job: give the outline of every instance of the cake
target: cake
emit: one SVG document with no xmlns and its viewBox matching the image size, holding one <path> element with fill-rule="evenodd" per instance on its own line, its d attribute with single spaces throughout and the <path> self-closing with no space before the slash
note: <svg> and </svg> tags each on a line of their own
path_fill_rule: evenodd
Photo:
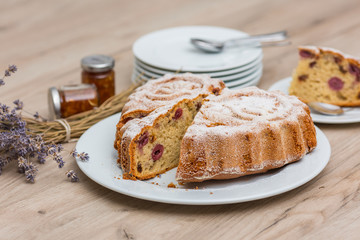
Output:
<svg viewBox="0 0 360 240">
<path fill-rule="evenodd" d="M 159 79 L 150 81 L 136 90 L 133 94 L 129 96 L 129 100 L 124 106 L 120 120 L 117 126 L 116 139 L 114 144 L 119 156 L 118 163 L 127 175 L 140 179 L 147 179 L 174 167 L 178 165 L 181 138 L 184 134 L 187 127 L 192 121 L 201 106 L 203 99 L 210 95 L 219 95 L 226 85 L 220 80 L 211 78 L 207 75 L 196 75 L 187 73 L 179 75 L 166 75 Z M 164 156 L 160 161 L 152 159 L 152 153 L 156 144 L 160 144 L 165 149 Z M 165 124 L 173 135 L 166 140 L 166 144 L 158 140 L 167 135 L 166 131 L 158 133 L 158 127 L 165 130 Z M 147 156 L 149 160 L 154 160 L 153 164 L 141 164 Z M 173 148 L 174 145 L 176 147 L 168 157 L 169 148 Z M 164 164 L 163 159 L 171 159 Z"/>
<path fill-rule="evenodd" d="M 142 179 L 148 179 L 153 177 L 177 166 L 179 161 L 181 140 L 186 131 L 187 127 L 191 124 L 204 97 L 200 94 L 194 99 L 184 98 L 174 105 L 169 105 L 158 108 L 145 117 L 131 120 L 126 123 L 120 130 L 122 138 L 120 144 L 121 151 L 119 151 L 120 155 L 120 164 L 126 176 L 131 178 Z"/>
<path fill-rule="evenodd" d="M 186 132 L 181 143 L 180 159 L 175 179 L 180 182 L 199 182 L 211 179 L 229 179 L 251 174 L 265 172 L 271 169 L 278 168 L 300 159 L 307 153 L 313 150 L 316 146 L 316 132 L 307 105 L 294 96 L 288 96 L 278 92 L 268 92 L 254 87 L 250 87 L 235 91 L 226 89 L 220 96 L 212 97 L 205 101 Z"/>
<path fill-rule="evenodd" d="M 299 53 L 300 59 L 297 67 L 293 74 L 293 76 L 289 90 L 289 94 L 298 96 L 303 101 L 307 103 L 312 101 L 327 103 L 342 106 L 360 106 L 360 60 L 354 57 L 346 55 L 334 49 L 314 47 L 299 47 Z"/>
<path fill-rule="evenodd" d="M 204 98 L 210 94 L 220 94 L 225 85 L 221 80 L 211 78 L 207 75 L 197 75 L 189 73 L 184 73 L 186 74 L 174 75 L 168 74 L 161 78 L 149 81 L 142 86 L 136 89 L 134 93 L 129 96 L 129 101 L 123 106 L 122 113 L 120 120 L 117 125 L 116 137 L 114 146 L 117 150 L 121 143 L 121 133 L 120 129 L 124 126 L 124 124 L 133 119 L 144 117 L 156 109 L 163 106 L 169 106 L 174 105 L 184 98 L 193 99 L 197 98 L 200 93 Z"/>
</svg>

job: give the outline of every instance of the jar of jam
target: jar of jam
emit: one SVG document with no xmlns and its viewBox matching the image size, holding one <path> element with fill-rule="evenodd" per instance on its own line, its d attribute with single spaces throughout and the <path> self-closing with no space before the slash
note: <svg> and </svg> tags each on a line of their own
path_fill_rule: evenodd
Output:
<svg viewBox="0 0 360 240">
<path fill-rule="evenodd" d="M 97 88 L 99 95 L 99 103 L 100 105 L 106 100 L 110 97 L 115 95 L 115 75 L 113 69 L 115 62 L 113 58 L 109 56 L 101 55 L 93 55 L 85 57 L 81 60 L 81 65 L 83 70 L 82 73 L 82 83 L 95 84 Z"/>
<path fill-rule="evenodd" d="M 98 94 L 95 84 L 80 84 L 78 85 L 69 85 L 63 86 L 58 89 L 54 87 L 51 87 L 48 92 L 48 100 L 50 116 L 50 119 L 65 118 L 78 113 L 93 109 L 99 105 L 99 101 Z"/>
</svg>

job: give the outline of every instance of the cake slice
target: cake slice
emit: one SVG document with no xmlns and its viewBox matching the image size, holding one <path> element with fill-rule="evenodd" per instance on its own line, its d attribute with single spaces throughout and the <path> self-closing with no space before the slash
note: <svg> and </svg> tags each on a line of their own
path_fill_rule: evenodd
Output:
<svg viewBox="0 0 360 240">
<path fill-rule="evenodd" d="M 163 106 L 171 106 L 185 98 L 191 99 L 196 98 L 199 94 L 203 94 L 203 96 L 207 96 L 213 94 L 217 95 L 220 94 L 225 85 L 222 80 L 211 78 L 207 75 L 197 75 L 189 73 L 176 75 L 168 74 L 161 78 L 149 81 L 142 86 L 136 89 L 134 93 L 130 95 L 128 101 L 123 108 L 121 117 L 117 125 L 116 138 L 114 146 L 117 150 L 121 144 L 121 133 L 120 129 L 130 120 L 144 117 L 156 109 Z"/>
<path fill-rule="evenodd" d="M 293 74 L 293 78 L 289 90 L 289 94 L 298 96 L 303 102 L 312 102 L 314 101 L 326 103 L 342 106 L 360 106 L 360 60 L 354 57 L 346 55 L 336 50 L 328 48 L 310 47 L 299 47 L 299 53 L 300 59 L 297 67 Z"/>
<path fill-rule="evenodd" d="M 205 96 L 199 94 L 196 98 L 192 99 L 185 98 L 173 105 L 160 107 L 152 112 L 146 117 L 134 119 L 126 123 L 120 130 L 121 139 L 120 143 L 121 151 L 119 162 L 124 172 L 125 178 L 148 179 L 160 174 L 177 166 L 179 160 L 181 139 L 198 111 Z"/>
</svg>

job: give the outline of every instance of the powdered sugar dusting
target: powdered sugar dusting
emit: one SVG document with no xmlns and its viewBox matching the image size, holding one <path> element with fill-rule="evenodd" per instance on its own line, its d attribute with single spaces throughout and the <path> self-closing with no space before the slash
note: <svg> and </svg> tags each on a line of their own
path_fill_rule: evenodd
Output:
<svg viewBox="0 0 360 240">
<path fill-rule="evenodd" d="M 141 111 L 146 112 L 150 112 L 157 108 L 167 105 L 173 105 L 182 99 L 187 98 L 191 99 L 196 97 L 200 94 L 208 95 L 214 93 L 214 91 L 221 91 L 224 87 L 224 83 L 218 79 L 213 79 L 206 75 L 196 75 L 189 73 L 176 75 L 168 74 L 161 78 L 149 81 L 143 86 L 139 87 L 133 94 L 129 96 L 129 100 L 125 105 L 122 112 L 122 120 L 123 116 L 131 114 L 131 112 L 136 112 Z"/>
<path fill-rule="evenodd" d="M 197 131 L 198 126 L 206 126 L 201 129 L 206 129 L 206 127 L 219 128 L 221 133 L 228 132 L 223 128 L 240 128 L 245 130 L 254 131 L 259 127 L 259 124 L 265 125 L 285 119 L 290 120 L 296 120 L 298 116 L 304 114 L 306 105 L 295 97 L 282 94 L 279 92 L 268 92 L 254 87 L 250 87 L 236 91 L 225 89 L 222 94 L 223 95 L 216 97 L 211 97 L 209 101 L 205 102 L 198 115 L 195 117 L 193 127 L 189 128 L 189 131 Z M 301 107 L 293 107 L 295 106 L 303 106 Z"/>
</svg>

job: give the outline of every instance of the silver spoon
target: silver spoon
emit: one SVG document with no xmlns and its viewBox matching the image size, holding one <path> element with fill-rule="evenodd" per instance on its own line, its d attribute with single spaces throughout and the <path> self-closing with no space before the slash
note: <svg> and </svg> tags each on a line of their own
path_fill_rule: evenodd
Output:
<svg viewBox="0 0 360 240">
<path fill-rule="evenodd" d="M 306 104 L 313 110 L 319 113 L 326 115 L 341 115 L 345 113 L 346 111 L 350 111 L 351 109 L 352 108 L 347 108 L 345 109 L 339 106 L 325 103 L 315 102 L 310 102 Z"/>
<path fill-rule="evenodd" d="M 290 42 L 280 42 L 287 39 L 287 31 L 281 31 L 279 32 L 270 33 L 266 34 L 254 35 L 236 39 L 230 39 L 222 42 L 203 39 L 197 38 L 191 38 L 190 40 L 193 45 L 199 49 L 206 52 L 214 53 L 218 53 L 224 50 L 224 48 L 233 47 L 247 46 L 252 47 L 259 47 L 278 46 L 282 46 L 290 44 Z"/>
</svg>

